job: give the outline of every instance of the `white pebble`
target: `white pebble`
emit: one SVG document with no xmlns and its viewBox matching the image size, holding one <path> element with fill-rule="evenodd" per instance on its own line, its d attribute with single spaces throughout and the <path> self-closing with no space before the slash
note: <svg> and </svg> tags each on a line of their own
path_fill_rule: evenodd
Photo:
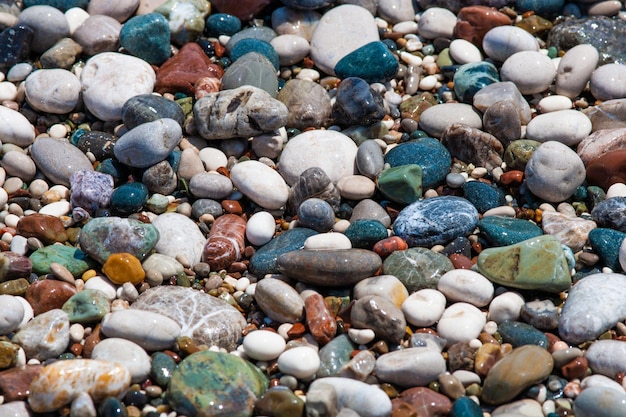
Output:
<svg viewBox="0 0 626 417">
<path fill-rule="evenodd" d="M 51 203 L 44 206 L 39 210 L 39 214 L 52 215 L 50 216 L 60 217 L 66 215 L 70 212 L 72 208 L 70 202 L 66 200 L 62 200 L 55 202 Z"/>
<path fill-rule="evenodd" d="M 455 62 L 459 64 L 464 64 L 478 62 L 484 60 L 480 51 L 475 45 L 468 41 L 464 39 L 454 39 L 450 44 L 449 49 L 450 55 Z"/>
<path fill-rule="evenodd" d="M 131 375 L 131 382 L 137 383 L 142 382 L 146 379 L 150 372 L 151 364 L 151 359 L 143 348 L 134 342 L 125 339 L 112 337 L 104 339 L 94 346 L 90 359 L 96 359 L 121 363 L 127 368 Z"/>
<path fill-rule="evenodd" d="M 441 337 L 447 340 L 447 345 L 450 346 L 459 342 L 467 342 L 478 337 L 486 322 L 485 315 L 476 307 L 468 303 L 460 302 L 451 305 L 443 313 L 437 324 L 437 331 Z"/>
<path fill-rule="evenodd" d="M 304 241 L 304 249 L 312 250 L 329 249 L 348 249 L 352 248 L 350 239 L 342 233 L 332 232 L 328 233 L 322 233 L 311 236 Z"/>
<path fill-rule="evenodd" d="M 488 279 L 479 273 L 465 269 L 454 269 L 444 274 L 438 282 L 437 289 L 446 296 L 448 301 L 464 301 L 478 307 L 486 306 L 492 299 L 494 292 L 494 286 Z"/>
<path fill-rule="evenodd" d="M 446 303 L 446 298 L 440 291 L 432 289 L 422 289 L 412 294 L 403 302 L 401 307 L 406 319 L 409 323 L 419 327 L 427 327 L 432 325 L 440 319 L 445 309 Z"/>
<path fill-rule="evenodd" d="M 304 68 L 297 74 L 296 78 L 299 79 L 306 80 L 314 82 L 318 81 L 320 78 L 320 73 L 314 69 Z"/>
<path fill-rule="evenodd" d="M 209 147 L 205 147 L 199 151 L 199 156 L 205 167 L 206 171 L 214 171 L 221 167 L 226 167 L 228 162 L 228 158 L 222 151 L 217 148 Z"/>
<path fill-rule="evenodd" d="M 438 80 L 436 76 L 432 75 L 428 75 L 420 80 L 419 87 L 420 90 L 428 91 L 433 89 L 437 86 Z"/>
<path fill-rule="evenodd" d="M 11 252 L 17 253 L 21 255 L 26 255 L 29 249 L 28 240 L 25 236 L 16 235 L 12 237 L 10 244 L 10 248 Z"/>
<path fill-rule="evenodd" d="M 426 39 L 434 39 L 440 37 L 451 39 L 454 33 L 454 28 L 456 25 L 457 19 L 455 14 L 449 10 L 441 7 L 431 7 L 422 13 L 419 18 L 418 27 L 418 31 L 420 36 Z"/>
<path fill-rule="evenodd" d="M 483 212 L 483 217 L 492 216 L 498 216 L 509 217 L 514 218 L 516 215 L 515 209 L 511 206 L 501 206 L 488 210 L 484 213 Z"/>
<path fill-rule="evenodd" d="M 518 27 L 505 25 L 506 26 L 498 26 L 489 30 L 485 35 L 483 39 L 482 46 L 487 56 L 495 61 L 505 62 L 507 58 L 516 53 L 522 51 L 538 51 L 539 47 L 538 43 L 534 36 L 525 30 Z"/>
<path fill-rule="evenodd" d="M 91 289 L 101 291 L 104 295 L 109 301 L 113 301 L 116 297 L 116 286 L 106 277 L 101 275 L 97 275 L 87 280 L 85 284 L 85 289 Z"/>
<path fill-rule="evenodd" d="M 488 316 L 489 320 L 499 323 L 509 320 L 510 321 L 515 321 L 519 319 L 522 306 L 526 303 L 523 297 L 517 293 L 509 291 L 502 294 L 494 298 L 490 304 Z"/>
<path fill-rule="evenodd" d="M 606 198 L 619 197 L 626 197 L 626 184 L 622 183 L 615 183 L 609 187 L 606 194 Z"/>
<path fill-rule="evenodd" d="M 553 111 L 536 116 L 529 122 L 526 128 L 526 138 L 532 140 L 541 142 L 556 141 L 572 147 L 577 145 L 591 133 L 592 129 L 592 124 L 590 119 L 583 113 L 579 111 L 571 109 Z"/>
<path fill-rule="evenodd" d="M 6 226 L 15 228 L 20 219 L 19 217 L 13 214 L 9 214 L 4 218 L 4 222 Z"/>
<path fill-rule="evenodd" d="M 253 359 L 263 361 L 270 361 L 278 358 L 285 349 L 286 343 L 285 339 L 280 334 L 267 330 L 258 330 L 250 332 L 246 335 L 243 341 L 243 348 L 246 355 Z"/>
<path fill-rule="evenodd" d="M 70 338 L 72 342 L 79 342 L 84 338 L 85 334 L 85 330 L 83 325 L 79 323 L 75 323 L 70 326 Z"/>
<path fill-rule="evenodd" d="M 70 35 L 73 34 L 76 29 L 90 16 L 88 12 L 81 8 L 77 7 L 74 7 L 69 9 L 65 12 L 65 16 L 69 25 L 69 29 Z"/>
<path fill-rule="evenodd" d="M 17 87 L 11 82 L 5 81 L 0 83 L 0 102 L 5 101 L 13 101 L 17 99 Z"/>
<path fill-rule="evenodd" d="M 261 211 L 254 214 L 248 221 L 246 227 L 246 237 L 251 244 L 260 246 L 270 241 L 274 235 L 276 226 L 274 217 L 268 212 L 264 211 Z"/>
<path fill-rule="evenodd" d="M 400 59 L 405 63 L 408 65 L 412 65 L 417 67 L 421 65 L 422 63 L 422 58 L 416 55 L 414 55 L 408 52 L 401 52 L 400 55 Z"/>
<path fill-rule="evenodd" d="M 348 331 L 348 335 L 353 342 L 360 345 L 365 345 L 369 343 L 375 339 L 375 332 L 371 329 L 362 329 L 350 328 Z"/>
<path fill-rule="evenodd" d="M 589 44 L 581 44 L 575 46 L 567 51 L 560 61 L 557 69 L 556 86 L 556 93 L 567 97 L 574 98 L 582 92 L 596 67 L 599 58 L 599 54 L 595 47 Z"/>
<path fill-rule="evenodd" d="M 63 124 L 58 123 L 53 125 L 48 129 L 48 131 L 49 135 L 54 138 L 64 138 L 67 136 L 68 132 L 67 127 Z"/>
<path fill-rule="evenodd" d="M 17 329 L 21 324 L 25 314 L 24 306 L 16 296 L 4 294 L 0 296 L 0 304 L 2 307 L 0 310 L 0 335 L 7 335 Z"/>
<path fill-rule="evenodd" d="M 589 86 L 591 93 L 597 100 L 608 100 L 622 98 L 626 97 L 626 65 L 615 63 L 611 63 L 598 67 L 591 75 Z"/>
<path fill-rule="evenodd" d="M 546 90 L 552 83 L 556 75 L 556 69 L 550 58 L 540 52 L 534 51 L 522 51 L 514 54 L 507 58 L 502 65 L 500 73 L 502 81 L 510 81 L 514 83 L 522 94 L 528 95 L 540 93 Z"/>
<path fill-rule="evenodd" d="M 295 377 L 301 379 L 307 379 L 313 377 L 319 369 L 320 363 L 320 359 L 316 350 L 307 346 L 300 346 L 284 351 L 278 358 L 278 367 L 281 372 Z"/>
<path fill-rule="evenodd" d="M 561 110 L 572 109 L 572 101 L 569 97 L 562 95 L 552 95 L 543 98 L 538 102 L 536 107 L 538 111 L 542 113 L 546 113 Z"/>
<path fill-rule="evenodd" d="M 416 34 L 418 31 L 418 26 L 417 22 L 413 21 L 403 21 L 405 22 L 400 22 L 396 24 L 392 27 L 392 31 L 397 33 L 404 34 Z"/>
</svg>

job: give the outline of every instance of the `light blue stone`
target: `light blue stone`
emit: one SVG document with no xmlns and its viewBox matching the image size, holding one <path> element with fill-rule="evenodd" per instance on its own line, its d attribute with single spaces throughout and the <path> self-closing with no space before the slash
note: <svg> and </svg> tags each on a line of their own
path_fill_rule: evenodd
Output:
<svg viewBox="0 0 626 417">
<path fill-rule="evenodd" d="M 463 103 L 472 104 L 473 98 L 476 93 L 483 88 L 489 85 L 500 81 L 497 68 L 491 63 L 484 61 L 472 63 L 461 65 L 454 74 L 454 91 L 458 99 Z"/>
<path fill-rule="evenodd" d="M 577 397 L 574 402 L 574 412 L 576 417 L 623 417 L 626 406 L 626 393 L 615 390 L 611 387 L 597 386 L 593 386 L 584 389 Z"/>
<path fill-rule="evenodd" d="M 318 233 L 314 230 L 302 227 L 303 228 L 296 228 L 285 231 L 257 250 L 250 260 L 250 272 L 259 277 L 269 273 L 275 273 L 279 272 L 277 266 L 277 258 L 284 253 L 298 250 L 303 248 L 305 240 L 309 237 Z"/>
<path fill-rule="evenodd" d="M 336 65 L 334 69 L 337 76 L 341 78 L 358 77 L 363 79 L 370 83 L 374 83 L 378 82 L 383 83 L 389 81 L 395 77 L 399 68 L 398 62 L 392 53 L 382 41 L 376 41 L 367 44 L 350 53 L 341 59 Z"/>
<path fill-rule="evenodd" d="M 404 165 L 415 164 L 422 167 L 422 185 L 423 189 L 434 188 L 445 180 L 446 175 L 449 173 L 452 160 L 450 153 L 437 139 L 426 137 L 397 145 L 385 154 L 385 162 L 390 164 L 393 167 Z"/>
<path fill-rule="evenodd" d="M 475 207 L 467 200 L 459 197 L 447 196 L 440 196 L 418 201 L 404 208 L 398 215 L 393 226 L 394 233 L 406 241 L 410 247 L 418 246 L 429 247 L 439 244 L 445 245 L 457 237 L 469 235 L 474 229 L 478 221 L 478 213 Z"/>
<path fill-rule="evenodd" d="M 481 214 L 490 209 L 506 205 L 505 193 L 496 186 L 478 181 L 469 181 L 464 184 L 463 189 L 465 198 L 471 202 Z"/>
<path fill-rule="evenodd" d="M 595 253 L 599 256 L 603 263 L 617 273 L 622 269 L 619 262 L 619 248 L 626 237 L 626 233 L 611 229 L 605 228 L 597 228 L 589 232 L 588 239 Z"/>
<path fill-rule="evenodd" d="M 216 13 L 209 16 L 206 21 L 206 29 L 209 36 L 216 37 L 221 35 L 232 36 L 241 30 L 242 25 L 240 19 L 230 14 L 224 13 Z"/>
<path fill-rule="evenodd" d="M 119 37 L 120 45 L 129 53 L 151 64 L 159 65 L 166 61 L 171 55 L 170 38 L 170 30 L 168 22 L 162 14 L 158 13 L 151 13 L 133 17 L 123 24 Z"/>
<path fill-rule="evenodd" d="M 243 39 L 236 44 L 232 49 L 230 53 L 231 60 L 234 62 L 243 56 L 251 52 L 256 52 L 266 57 L 272 64 L 277 71 L 279 68 L 279 58 L 278 54 L 272 45 L 266 41 L 250 38 L 248 39 Z"/>
<path fill-rule="evenodd" d="M 335 376 L 339 376 L 342 367 L 346 365 L 351 360 L 351 354 L 354 349 L 353 345 L 346 333 L 341 335 L 336 337 L 319 350 L 320 363 L 320 367 L 317 373 L 318 378 Z"/>
<path fill-rule="evenodd" d="M 478 225 L 481 235 L 490 245 L 496 247 L 512 245 L 543 234 L 542 229 L 535 224 L 529 221 L 521 219 L 496 216 L 487 216 L 478 221 Z"/>
<path fill-rule="evenodd" d="M 245 85 L 253 86 L 264 90 L 274 98 L 277 96 L 278 88 L 278 78 L 273 64 L 263 55 L 257 52 L 249 52 L 242 56 L 230 65 L 226 70 L 221 80 L 223 90 L 235 89 Z"/>
</svg>

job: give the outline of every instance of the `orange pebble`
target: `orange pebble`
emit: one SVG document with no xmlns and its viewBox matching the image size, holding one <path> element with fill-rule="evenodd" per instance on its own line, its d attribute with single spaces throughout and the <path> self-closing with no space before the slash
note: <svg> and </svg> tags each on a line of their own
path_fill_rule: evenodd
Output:
<svg viewBox="0 0 626 417">
<path fill-rule="evenodd" d="M 141 262 L 136 257 L 129 253 L 114 253 L 109 256 L 101 269 L 111 281 L 116 284 L 122 284 L 129 282 L 134 285 L 136 285 L 142 282 L 145 276 L 145 272 L 142 267 Z"/>
<path fill-rule="evenodd" d="M 521 185 L 524 177 L 524 172 L 517 170 L 513 170 L 505 172 L 501 175 L 499 180 L 502 185 L 509 186 L 517 186 Z"/>
<path fill-rule="evenodd" d="M 408 249 L 408 244 L 401 238 L 397 236 L 394 236 L 381 240 L 373 246 L 373 251 L 377 253 L 382 259 L 388 256 L 392 253 L 396 251 L 404 250 Z"/>
</svg>

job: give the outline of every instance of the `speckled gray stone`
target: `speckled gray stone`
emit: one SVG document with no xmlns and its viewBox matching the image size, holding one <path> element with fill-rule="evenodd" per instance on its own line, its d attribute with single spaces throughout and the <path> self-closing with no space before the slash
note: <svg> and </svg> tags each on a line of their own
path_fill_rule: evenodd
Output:
<svg viewBox="0 0 626 417">
<path fill-rule="evenodd" d="M 93 171 L 93 167 L 91 163 L 84 153 L 67 141 L 62 139 L 56 139 L 49 137 L 43 137 L 36 140 L 31 149 L 31 156 L 40 171 L 50 180 L 56 184 L 60 184 L 70 187 L 70 176 L 75 172 L 83 170 Z"/>
</svg>

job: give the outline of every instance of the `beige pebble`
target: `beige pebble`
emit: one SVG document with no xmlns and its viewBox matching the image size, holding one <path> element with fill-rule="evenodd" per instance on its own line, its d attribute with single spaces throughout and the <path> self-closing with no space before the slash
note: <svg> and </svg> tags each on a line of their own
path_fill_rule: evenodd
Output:
<svg viewBox="0 0 626 417">
<path fill-rule="evenodd" d="M 606 196 L 606 198 L 618 197 L 622 197 L 626 196 L 626 184 L 622 183 L 616 183 L 612 185 L 611 185 L 607 191 Z"/>
<path fill-rule="evenodd" d="M 15 177 L 8 177 L 4 182 L 3 188 L 7 191 L 8 194 L 12 194 L 16 192 L 21 189 L 24 183 L 24 182 L 21 178 Z"/>
<path fill-rule="evenodd" d="M 58 279 L 67 283 L 74 284 L 75 280 L 73 275 L 71 273 L 65 266 L 61 264 L 53 261 L 50 265 L 50 270 L 53 275 Z"/>
<path fill-rule="evenodd" d="M 372 197 L 374 194 L 376 186 L 374 182 L 368 177 L 361 175 L 352 175 L 341 178 L 337 183 L 337 188 L 344 199 L 353 200 L 361 200 Z"/>
<path fill-rule="evenodd" d="M 487 210 L 484 214 L 483 212 L 483 217 L 494 216 L 512 217 L 511 218 L 515 217 L 516 213 L 514 208 L 510 206 L 500 206 L 492 209 Z"/>
</svg>

